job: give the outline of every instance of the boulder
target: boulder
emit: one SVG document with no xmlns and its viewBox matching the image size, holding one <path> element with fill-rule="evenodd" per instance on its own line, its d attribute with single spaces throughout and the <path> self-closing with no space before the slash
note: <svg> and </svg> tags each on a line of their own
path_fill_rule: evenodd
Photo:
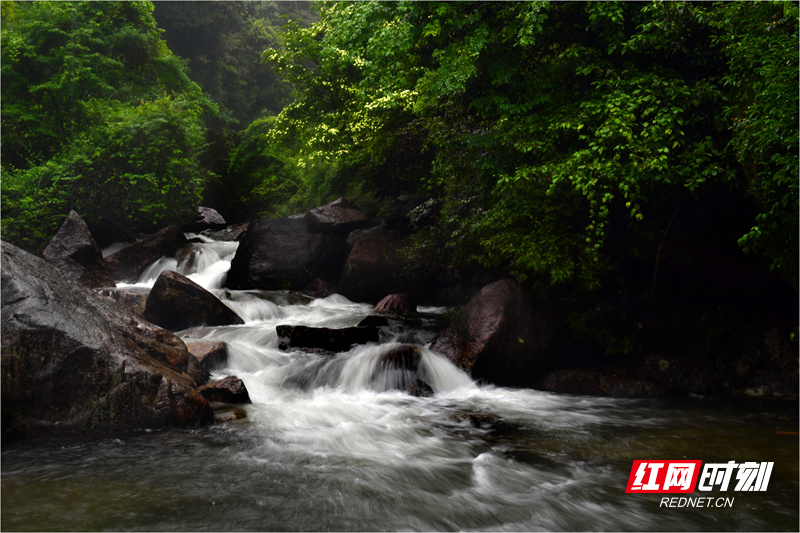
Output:
<svg viewBox="0 0 800 533">
<path fill-rule="evenodd" d="M 179 226 L 169 226 L 152 235 L 131 244 L 119 250 L 105 258 L 106 265 L 113 278 L 118 281 L 135 282 L 151 264 L 163 257 L 173 257 L 186 243 L 186 239 Z"/>
<path fill-rule="evenodd" d="M 110 273 L 107 269 L 101 251 L 95 241 L 88 227 L 78 213 L 72 210 L 58 231 L 43 252 L 43 258 L 58 268 L 68 278 L 76 281 L 82 285 L 90 288 L 111 287 L 115 285 Z"/>
<path fill-rule="evenodd" d="M 228 377 L 209 383 L 198 388 L 198 392 L 209 402 L 220 402 L 230 404 L 234 404 L 251 403 L 248 391 L 244 383 L 240 378 L 233 376 Z"/>
<path fill-rule="evenodd" d="M 204 230 L 202 234 L 215 241 L 238 241 L 245 232 L 249 224 L 250 223 L 241 223 L 228 226 L 225 228 L 218 230 Z"/>
<path fill-rule="evenodd" d="M 296 325 L 278 325 L 276 329 L 279 339 L 279 345 L 280 349 L 297 348 L 305 348 L 316 349 L 331 352 L 342 352 L 347 351 L 355 344 L 377 343 L 379 339 L 379 331 L 377 327 L 358 327 L 336 328 L 315 327 Z"/>
<path fill-rule="evenodd" d="M 147 299 L 151 289 L 148 287 L 127 287 L 121 288 L 116 287 L 112 288 L 104 288 L 97 291 L 101 295 L 109 298 L 120 304 L 134 314 L 141 317 L 144 312 Z"/>
<path fill-rule="evenodd" d="M 421 351 L 417 346 L 405 344 L 390 349 L 379 357 L 373 380 L 378 391 L 397 390 L 403 391 L 413 396 L 431 396 L 433 392 L 429 385 L 418 375 L 418 370 L 421 359 Z"/>
<path fill-rule="evenodd" d="M 202 367 L 210 371 L 225 366 L 228 360 L 228 350 L 227 343 L 220 341 L 188 340 L 184 340 L 190 354 L 194 356 Z"/>
<path fill-rule="evenodd" d="M 602 396 L 635 398 L 656 397 L 664 396 L 669 392 L 666 387 L 647 381 L 626 376 L 606 375 L 596 371 L 581 369 L 563 369 L 551 373 L 545 377 L 541 388 L 546 391 L 572 394 Z"/>
<path fill-rule="evenodd" d="M 165 271 L 160 274 L 147 298 L 143 318 L 155 324 L 170 330 L 175 331 L 201 325 L 216 326 L 240 324 L 245 323 L 235 312 L 202 287 L 181 274 L 173 271 Z"/>
<path fill-rule="evenodd" d="M 398 316 L 405 316 L 416 312 L 416 305 L 411 294 L 407 293 L 401 294 L 392 294 L 387 296 L 375 305 L 374 310 L 376 313 L 393 315 Z"/>
<path fill-rule="evenodd" d="M 431 349 L 445 356 L 460 368 L 471 374 L 474 380 L 481 379 L 497 385 L 529 387 L 546 372 L 554 369 L 554 363 L 563 355 L 559 345 L 559 335 L 549 315 L 533 297 L 512 280 L 505 279 L 489 284 L 479 291 L 460 312 L 453 324 L 436 336 L 431 345 Z"/>
<path fill-rule="evenodd" d="M 349 207 L 349 203 L 344 198 L 340 198 L 332 203 L 314 208 L 307 212 L 304 217 L 309 232 L 314 233 L 320 232 L 325 233 L 329 233 L 346 237 L 351 231 L 363 228 L 367 226 L 369 222 L 363 211 Z"/>
<path fill-rule="evenodd" d="M 315 278 L 304 288 L 303 292 L 315 298 L 325 298 L 336 293 L 336 289 L 334 285 L 326 281 L 319 278 Z"/>
<path fill-rule="evenodd" d="M 418 292 L 416 284 L 404 271 L 405 261 L 402 256 L 400 240 L 391 232 L 384 230 L 366 232 L 356 239 L 344 265 L 338 285 L 339 293 L 353 301 L 376 303 L 388 293 Z"/>
<path fill-rule="evenodd" d="M 213 407 L 195 390 L 196 384 L 185 372 L 190 365 L 190 357 L 183 342 L 173 334 L 139 318 L 94 292 L 65 279 L 60 271 L 45 261 L 7 243 L 2 243 L 2 408 L 3 436 L 12 437 L 51 432 L 106 432 L 169 427 L 201 427 L 213 422 Z"/>
<path fill-rule="evenodd" d="M 233 259 L 226 283 L 229 288 L 279 290 L 286 289 L 303 290 L 315 277 L 334 282 L 338 279 L 349 250 L 348 244 L 340 237 L 328 234 L 318 233 L 312 234 L 307 232 L 305 221 L 301 218 L 289 217 L 280 219 L 261 220 L 251 223 L 241 240 L 240 245 Z"/>
<path fill-rule="evenodd" d="M 181 228 L 183 232 L 200 232 L 209 229 L 216 230 L 224 228 L 227 224 L 225 220 L 215 209 L 207 207 L 199 206 L 196 211 L 194 219 L 190 223 L 184 224 Z"/>
</svg>

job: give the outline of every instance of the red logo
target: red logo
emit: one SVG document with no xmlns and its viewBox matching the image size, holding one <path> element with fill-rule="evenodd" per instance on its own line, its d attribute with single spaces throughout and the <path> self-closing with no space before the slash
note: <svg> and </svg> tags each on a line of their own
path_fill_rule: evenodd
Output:
<svg viewBox="0 0 800 533">
<path fill-rule="evenodd" d="M 701 460 L 665 460 L 661 461 L 641 460 L 634 460 L 625 493 L 693 493 L 700 471 Z"/>
</svg>

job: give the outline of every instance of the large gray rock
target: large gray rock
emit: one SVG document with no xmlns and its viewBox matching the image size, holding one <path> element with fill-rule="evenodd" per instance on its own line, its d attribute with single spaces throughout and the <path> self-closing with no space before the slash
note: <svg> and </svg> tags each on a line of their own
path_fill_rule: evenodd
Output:
<svg viewBox="0 0 800 533">
<path fill-rule="evenodd" d="M 121 288 L 117 287 L 104 288 L 97 291 L 98 293 L 115 301 L 133 313 L 140 317 L 143 315 L 147 299 L 151 290 L 149 287 L 138 287 L 134 286 Z"/>
<path fill-rule="evenodd" d="M 220 402 L 232 404 L 252 403 L 248 392 L 244 383 L 240 378 L 233 376 L 228 377 L 203 385 L 197 391 L 210 402 Z"/>
<path fill-rule="evenodd" d="M 68 278 L 90 288 L 113 287 L 114 282 L 106 267 L 102 254 L 93 237 L 88 227 L 78 213 L 72 210 L 58 231 L 43 252 L 43 257 L 50 263 L 57 267 Z"/>
<path fill-rule="evenodd" d="M 481 379 L 497 385 L 530 387 L 546 371 L 553 370 L 555 363 L 563 354 L 559 336 L 552 320 L 530 294 L 513 281 L 505 279 L 489 284 L 479 291 L 461 311 L 452 325 L 438 335 L 431 344 L 431 349 L 447 357 L 457 366 L 470 373 L 474 379 Z"/>
<path fill-rule="evenodd" d="M 18 436 L 48 432 L 125 431 L 147 428 L 204 426 L 213 422 L 213 408 L 195 389 L 196 383 L 184 372 L 190 368 L 190 357 L 183 342 L 171 333 L 140 319 L 113 302 L 64 278 L 60 271 L 45 261 L 6 243 L 2 243 L 2 425 L 4 436 Z"/>
<path fill-rule="evenodd" d="M 226 225 L 226 220 L 215 209 L 203 206 L 199 206 L 196 211 L 194 219 L 190 222 L 182 226 L 182 231 L 187 232 L 200 232 L 206 230 L 218 230 L 224 228 Z"/>
<path fill-rule="evenodd" d="M 400 294 L 392 294 L 387 296 L 375 305 L 374 309 L 375 313 L 399 316 L 405 316 L 416 312 L 417 306 L 411 294 L 405 293 Z"/>
<path fill-rule="evenodd" d="M 354 301 L 376 303 L 389 293 L 419 293 L 419 284 L 406 273 L 411 269 L 405 269 L 406 263 L 402 255 L 400 239 L 387 230 L 365 232 L 355 240 L 343 268 L 338 287 L 339 293 Z"/>
<path fill-rule="evenodd" d="M 345 237 L 353 230 L 363 228 L 367 226 L 369 222 L 363 211 L 350 207 L 348 202 L 343 197 L 331 203 L 314 208 L 307 212 L 304 216 L 309 232 L 319 232 L 335 234 Z"/>
<path fill-rule="evenodd" d="M 121 249 L 105 258 L 106 265 L 113 278 L 118 281 L 135 282 L 151 264 L 163 257 L 173 257 L 186 243 L 186 239 L 180 227 L 176 226 L 169 226 L 152 235 L 131 244 Z"/>
<path fill-rule="evenodd" d="M 225 366 L 228 362 L 228 345 L 224 341 L 192 340 L 190 339 L 185 341 L 188 350 L 197 360 L 202 367 L 210 371 Z"/>
<path fill-rule="evenodd" d="M 155 324 L 170 330 L 175 331 L 201 325 L 215 326 L 241 324 L 245 323 L 235 312 L 202 287 L 181 274 L 173 271 L 165 271 L 160 274 L 148 296 L 143 314 L 143 318 Z"/>
<path fill-rule="evenodd" d="M 430 396 L 434 393 L 428 384 L 418 373 L 422 355 L 420 349 L 415 345 L 404 344 L 392 348 L 380 355 L 373 379 L 375 387 L 378 391 L 399 390 L 413 396 Z"/>
<path fill-rule="evenodd" d="M 262 220 L 251 223 L 244 235 L 231 265 L 226 284 L 232 289 L 287 289 L 302 290 L 316 277 L 331 282 L 337 281 L 350 247 L 343 238 L 323 233 L 308 233 L 305 222 L 301 216 L 287 218 Z"/>
</svg>

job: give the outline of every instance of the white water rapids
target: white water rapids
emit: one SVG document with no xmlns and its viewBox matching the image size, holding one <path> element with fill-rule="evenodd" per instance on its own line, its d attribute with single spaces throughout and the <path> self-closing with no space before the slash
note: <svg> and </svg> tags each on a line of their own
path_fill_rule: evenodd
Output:
<svg viewBox="0 0 800 533">
<path fill-rule="evenodd" d="M 654 401 L 582 397 L 481 385 L 427 347 L 441 325 L 442 308 L 419 308 L 423 319 L 413 327 L 397 322 L 381 330 L 381 343 L 356 346 L 336 356 L 278 349 L 277 324 L 337 327 L 353 326 L 372 313 L 372 305 L 350 301 L 338 294 L 319 300 L 283 291 L 233 291 L 222 288 L 238 243 L 204 240 L 176 258 L 163 258 L 149 268 L 136 285 L 151 287 L 161 270 L 175 269 L 215 294 L 246 321 L 244 325 L 194 328 L 177 333 L 183 338 L 226 341 L 230 360 L 211 379 L 234 375 L 244 380 L 253 403 L 245 406 L 246 419 L 201 430 L 140 433 L 115 438 L 3 450 L 3 529 L 283 531 L 470 530 L 667 530 L 790 529 L 797 524 L 797 439 L 777 439 L 775 433 L 793 422 L 707 403 L 693 406 Z M 737 497 L 737 505 L 724 509 L 660 509 L 659 495 L 627 495 L 625 488 L 633 459 L 677 459 L 778 461 L 780 456 L 793 458 L 776 465 L 771 484 L 783 490 Z M 416 344 L 423 353 L 417 374 L 433 388 L 432 397 L 414 397 L 394 388 L 397 380 L 378 371 L 379 356 L 400 343 Z"/>
</svg>

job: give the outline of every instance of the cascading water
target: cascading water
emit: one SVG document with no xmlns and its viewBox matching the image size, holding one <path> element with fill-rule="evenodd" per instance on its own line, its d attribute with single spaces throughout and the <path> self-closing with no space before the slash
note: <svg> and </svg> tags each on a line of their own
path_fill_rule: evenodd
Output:
<svg viewBox="0 0 800 533">
<path fill-rule="evenodd" d="M 335 355 L 279 349 L 276 326 L 282 324 L 334 327 L 353 326 L 372 313 L 372 306 L 334 295 L 320 300 L 284 291 L 232 291 L 221 288 L 238 243 L 214 242 L 202 237 L 177 256 L 154 263 L 135 285 L 151 286 L 161 270 L 176 269 L 213 293 L 246 321 L 240 326 L 192 328 L 178 333 L 184 339 L 222 340 L 229 345 L 229 359 L 212 377 L 235 375 L 244 380 L 252 400 L 244 420 L 195 431 L 144 432 L 94 440 L 64 440 L 3 449 L 2 529 L 155 530 L 424 530 L 772 530 L 797 528 L 797 464 L 796 411 L 766 413 L 708 399 L 685 402 L 582 397 L 481 385 L 428 348 L 443 308 L 420 308 L 423 320 L 413 327 L 398 322 L 382 329 L 380 343 L 354 346 L 350 351 Z M 737 495 L 733 507 L 704 509 L 660 508 L 660 494 L 625 495 L 625 487 L 633 459 L 700 459 L 708 461 L 776 461 L 768 492 Z M 392 373 L 379 365 L 381 355 L 403 344 L 414 344 L 420 351 L 419 368 Z M 429 398 L 406 395 L 403 385 L 413 379 L 422 379 L 434 393 Z"/>
</svg>

